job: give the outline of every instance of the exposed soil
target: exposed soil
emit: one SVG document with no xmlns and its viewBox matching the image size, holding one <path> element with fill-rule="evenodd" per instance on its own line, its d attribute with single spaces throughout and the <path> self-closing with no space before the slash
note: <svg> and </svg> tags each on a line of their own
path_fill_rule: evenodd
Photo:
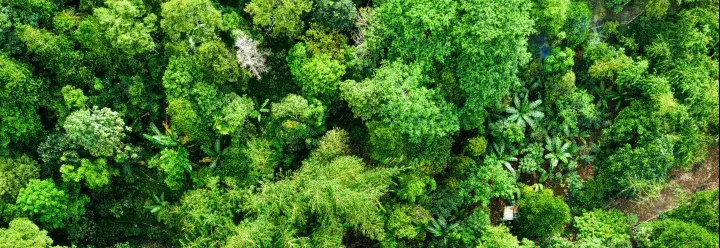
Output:
<svg viewBox="0 0 720 248">
<path fill-rule="evenodd" d="M 503 199 L 497 198 L 495 198 L 490 201 L 489 207 L 490 211 L 490 215 L 489 217 L 492 225 L 496 225 L 502 222 L 503 213 L 504 207 L 508 205 L 508 202 Z"/>
<path fill-rule="evenodd" d="M 594 177 L 595 172 L 595 168 L 593 164 L 588 164 L 588 165 L 580 167 L 577 170 L 577 172 L 580 178 L 584 181 L 592 178 L 593 177 Z"/>
<path fill-rule="evenodd" d="M 660 197 L 645 203 L 641 203 L 625 199 L 620 199 L 614 202 L 614 207 L 626 213 L 633 213 L 638 216 L 638 220 L 642 222 L 654 219 L 663 212 L 672 209 L 678 205 L 679 201 L 699 190 L 708 190 L 718 188 L 719 174 L 720 168 L 718 147 L 713 147 L 708 152 L 707 157 L 705 162 L 695 167 L 692 171 L 686 172 L 679 170 L 672 170 L 670 179 L 667 185 L 662 191 Z"/>
</svg>

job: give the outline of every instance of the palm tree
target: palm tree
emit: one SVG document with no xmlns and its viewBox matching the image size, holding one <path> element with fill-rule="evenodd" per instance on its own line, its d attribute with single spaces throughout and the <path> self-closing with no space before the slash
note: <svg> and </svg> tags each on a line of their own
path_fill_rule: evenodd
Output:
<svg viewBox="0 0 720 248">
<path fill-rule="evenodd" d="M 544 156 L 545 159 L 549 159 L 551 163 L 551 166 L 548 172 L 552 172 L 557 165 L 558 165 L 560 161 L 567 164 L 571 155 L 568 151 L 568 149 L 572 143 L 568 141 L 564 143 L 557 137 L 552 138 L 546 137 L 546 143 L 545 148 L 549 153 Z"/>
<path fill-rule="evenodd" d="M 513 100 L 514 106 L 510 106 L 505 109 L 505 112 L 511 114 L 508 118 L 509 121 L 515 121 L 516 123 L 524 128 L 527 125 L 534 129 L 538 120 L 544 117 L 544 112 L 539 111 L 539 107 L 542 102 L 539 98 L 537 101 L 529 102 L 527 92 L 524 96 L 522 102 L 517 94 Z"/>
</svg>

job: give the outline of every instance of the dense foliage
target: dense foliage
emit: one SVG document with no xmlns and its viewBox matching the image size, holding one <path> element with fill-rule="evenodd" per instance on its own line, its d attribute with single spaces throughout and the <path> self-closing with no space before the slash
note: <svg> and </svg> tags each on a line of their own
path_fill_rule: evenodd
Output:
<svg viewBox="0 0 720 248">
<path fill-rule="evenodd" d="M 144 0 L 0 0 L 0 247 L 424 247 L 718 247 L 718 190 L 699 191 L 653 221 L 640 221 L 629 212 L 613 209 L 617 202 L 646 202 L 669 190 L 667 183 L 674 175 L 695 169 L 718 143 L 718 33 L 718 0 L 671 1 L 587 0 Z M 514 203 L 518 211 L 515 220 L 502 221 L 504 207 Z"/>
</svg>

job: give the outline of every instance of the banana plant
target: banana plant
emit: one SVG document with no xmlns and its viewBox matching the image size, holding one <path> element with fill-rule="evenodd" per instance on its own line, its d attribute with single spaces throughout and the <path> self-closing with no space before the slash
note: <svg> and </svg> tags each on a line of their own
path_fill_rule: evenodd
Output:
<svg viewBox="0 0 720 248">
<path fill-rule="evenodd" d="M 160 197 L 157 196 L 157 194 L 153 194 L 153 198 L 154 204 L 150 205 L 144 206 L 144 208 L 150 210 L 151 213 L 156 213 L 158 212 L 169 205 L 169 202 L 164 199 L 164 193 L 165 192 L 161 193 Z"/>
<path fill-rule="evenodd" d="M 529 101 L 527 93 L 523 95 L 522 102 L 517 94 L 513 99 L 513 106 L 510 106 L 505 109 L 505 112 L 511 114 L 508 118 L 509 121 L 513 121 L 524 128 L 528 125 L 535 130 L 537 121 L 545 116 L 544 113 L 539 110 L 540 104 L 543 102 L 539 99 L 532 102 Z"/>
<path fill-rule="evenodd" d="M 528 92 L 532 91 L 535 92 L 542 84 L 541 78 L 538 76 L 530 78 L 530 80 L 526 81 L 523 83 L 524 87 L 523 86 L 522 91 Z"/>
<path fill-rule="evenodd" d="M 208 156 L 203 158 L 200 162 L 205 163 L 211 163 L 208 165 L 212 168 L 213 168 L 219 164 L 222 156 L 224 154 L 224 150 L 221 149 L 221 145 L 219 137 L 217 140 L 216 138 L 214 145 L 212 149 L 204 145 L 201 145 L 201 150 Z"/>
<path fill-rule="evenodd" d="M 169 147 L 173 147 L 183 145 L 189 140 L 189 136 L 180 137 L 170 129 L 168 124 L 165 122 L 163 123 L 165 130 L 165 134 L 161 133 L 159 129 L 153 124 L 155 123 L 150 123 L 150 128 L 153 135 L 147 134 L 142 134 L 143 137 L 155 145 L 162 148 Z"/>
<path fill-rule="evenodd" d="M 511 154 L 507 152 L 506 151 L 506 147 L 504 143 L 500 143 L 498 146 L 498 143 L 494 143 L 493 146 L 494 154 L 498 161 L 502 164 L 515 175 L 516 175 L 516 171 L 512 168 L 511 163 L 512 162 L 518 161 L 518 158 Z"/>
<path fill-rule="evenodd" d="M 447 245 L 448 237 L 449 234 L 459 227 L 458 223 L 454 223 L 450 225 L 448 225 L 447 221 L 441 216 L 436 219 L 434 218 L 430 220 L 430 224 L 425 229 L 432 234 L 436 238 L 442 238 L 443 245 Z"/>
<path fill-rule="evenodd" d="M 606 82 L 601 80 L 597 86 L 593 86 L 593 92 L 598 96 L 600 109 L 601 111 L 605 111 L 609 109 L 609 105 L 610 101 L 616 101 L 616 105 L 614 111 L 618 111 L 623 102 L 622 103 L 623 98 L 622 95 L 613 89 L 613 86 L 606 86 Z"/>
<path fill-rule="evenodd" d="M 544 185 L 541 183 L 536 183 L 531 186 L 535 192 L 539 192 L 543 190 L 544 189 Z"/>
<path fill-rule="evenodd" d="M 266 99 L 263 103 L 257 110 L 253 110 L 250 114 L 251 117 L 253 117 L 257 118 L 258 123 L 259 122 L 261 121 L 262 113 L 268 113 L 269 111 L 268 107 L 267 109 L 267 104 L 269 103 L 269 99 Z"/>
<path fill-rule="evenodd" d="M 552 138 L 546 137 L 546 143 L 545 148 L 549 153 L 543 157 L 550 160 L 550 168 L 547 172 L 553 173 L 552 172 L 560 162 L 567 164 L 571 155 L 568 150 L 572 142 L 567 141 L 563 143 L 561 139 L 557 137 Z"/>
</svg>

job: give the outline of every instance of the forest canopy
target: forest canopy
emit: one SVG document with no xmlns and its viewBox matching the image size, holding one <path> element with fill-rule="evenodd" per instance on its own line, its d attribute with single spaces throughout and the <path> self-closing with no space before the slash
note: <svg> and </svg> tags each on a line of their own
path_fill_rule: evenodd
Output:
<svg viewBox="0 0 720 248">
<path fill-rule="evenodd" d="M 718 0 L 150 0 L 0 0 L 0 247 L 659 247 L 718 247 L 718 203 L 717 178 L 706 187 L 687 189 L 672 180 L 706 168 L 716 171 L 719 133 Z M 627 207 L 662 199 L 672 191 L 673 202 L 650 218 Z"/>
</svg>

